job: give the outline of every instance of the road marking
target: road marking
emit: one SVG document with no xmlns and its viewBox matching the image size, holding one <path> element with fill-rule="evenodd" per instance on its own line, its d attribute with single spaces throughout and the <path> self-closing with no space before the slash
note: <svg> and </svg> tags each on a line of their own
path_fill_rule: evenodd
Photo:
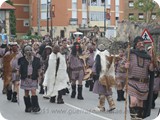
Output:
<svg viewBox="0 0 160 120">
<path fill-rule="evenodd" d="M 75 106 L 67 103 L 64 104 L 75 109 L 77 109 L 84 112 L 92 115 L 99 118 L 106 120 L 113 120 L 108 118 L 107 118 L 94 113 L 90 112 L 86 110 Z"/>
</svg>

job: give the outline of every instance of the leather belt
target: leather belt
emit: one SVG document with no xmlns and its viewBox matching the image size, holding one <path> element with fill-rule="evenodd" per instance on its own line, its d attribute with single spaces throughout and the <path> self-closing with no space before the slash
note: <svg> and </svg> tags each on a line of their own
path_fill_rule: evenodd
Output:
<svg viewBox="0 0 160 120">
<path fill-rule="evenodd" d="M 130 80 L 139 81 L 137 82 L 147 83 L 148 81 L 148 79 L 146 78 L 137 78 L 133 77 L 135 78 L 129 78 Z"/>
</svg>

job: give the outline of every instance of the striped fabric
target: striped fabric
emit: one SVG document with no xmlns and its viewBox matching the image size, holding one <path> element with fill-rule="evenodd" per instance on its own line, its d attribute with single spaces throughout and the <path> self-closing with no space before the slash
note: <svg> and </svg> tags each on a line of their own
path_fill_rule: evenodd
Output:
<svg viewBox="0 0 160 120">
<path fill-rule="evenodd" d="M 149 66 L 150 62 L 150 60 L 141 58 L 138 58 L 135 54 L 131 54 L 130 57 L 130 61 L 129 74 L 129 78 L 133 78 L 131 79 L 133 80 L 129 79 L 128 88 L 128 94 L 131 96 L 133 96 L 141 100 L 147 100 L 148 93 L 149 89 L 149 87 L 148 83 L 138 82 L 140 81 L 134 81 L 133 77 L 134 79 L 134 77 L 142 79 L 148 79 L 149 74 L 148 71 Z M 140 66 L 138 66 L 138 61 L 139 59 Z"/>
<path fill-rule="evenodd" d="M 129 80 L 128 85 L 128 94 L 131 96 L 133 96 L 141 100 L 147 100 L 148 95 L 149 87 L 148 83 L 144 83 L 131 80 Z"/>
<path fill-rule="evenodd" d="M 139 67 L 138 64 L 138 60 L 137 62 L 138 58 L 135 54 L 131 54 L 130 57 L 130 61 L 129 74 L 129 78 L 135 77 L 138 78 L 148 78 L 148 71 L 150 60 L 149 60 L 146 59 L 140 58 L 144 60 L 144 64 L 143 67 Z"/>
</svg>

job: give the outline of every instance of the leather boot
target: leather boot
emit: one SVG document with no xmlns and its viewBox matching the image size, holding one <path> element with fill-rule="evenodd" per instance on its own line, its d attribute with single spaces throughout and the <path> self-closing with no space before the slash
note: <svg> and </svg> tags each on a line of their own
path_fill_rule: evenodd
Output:
<svg viewBox="0 0 160 120">
<path fill-rule="evenodd" d="M 144 109 L 141 107 L 136 107 L 137 117 L 136 116 L 137 120 L 142 120 L 144 117 Z"/>
<path fill-rule="evenodd" d="M 7 90 L 7 100 L 11 100 L 12 98 L 12 90 Z"/>
<path fill-rule="evenodd" d="M 40 89 L 39 94 L 44 94 L 44 92 L 43 85 L 40 85 Z"/>
<path fill-rule="evenodd" d="M 117 96 L 117 101 L 125 101 L 124 95 L 124 91 L 122 90 L 117 90 L 117 94 L 118 98 Z"/>
<path fill-rule="evenodd" d="M 82 100 L 84 99 L 82 95 L 82 90 L 83 86 L 82 85 L 78 85 L 78 94 L 77 99 Z"/>
<path fill-rule="evenodd" d="M 111 95 L 106 97 L 109 105 L 109 111 L 111 111 L 115 109 L 116 108 L 115 105 L 114 101 Z"/>
<path fill-rule="evenodd" d="M 87 80 L 85 84 L 85 87 L 88 88 L 89 86 L 89 81 Z"/>
<path fill-rule="evenodd" d="M 32 106 L 32 111 L 35 112 L 39 112 L 40 110 L 39 103 L 38 102 L 38 98 L 36 94 L 35 96 L 31 96 Z"/>
<path fill-rule="evenodd" d="M 69 89 L 67 87 L 65 90 L 68 95 L 69 93 Z"/>
<path fill-rule="evenodd" d="M 90 80 L 90 82 L 89 91 L 93 91 L 93 88 L 94 84 L 93 80 Z"/>
<path fill-rule="evenodd" d="M 155 93 L 153 93 L 152 105 L 152 109 L 156 108 L 155 107 L 155 100 L 156 100 L 158 96 L 158 92 L 157 94 Z"/>
<path fill-rule="evenodd" d="M 134 107 L 129 107 L 130 112 L 131 120 L 136 120 L 137 115 L 136 110 L 136 108 Z"/>
<path fill-rule="evenodd" d="M 62 96 L 63 92 L 62 94 L 63 90 L 59 90 L 61 91 L 58 91 L 57 104 L 64 104 L 64 102 Z"/>
<path fill-rule="evenodd" d="M 124 92 L 125 91 L 121 90 L 121 100 L 123 101 L 127 100 L 124 98 Z"/>
<path fill-rule="evenodd" d="M 23 99 L 24 97 L 25 108 L 25 112 L 31 112 L 32 111 L 32 107 L 31 103 L 30 96 L 26 97 L 24 95 Z"/>
<path fill-rule="evenodd" d="M 50 102 L 53 103 L 55 103 L 56 96 L 54 96 L 50 98 Z"/>
<path fill-rule="evenodd" d="M 121 90 L 117 90 L 117 101 L 121 101 Z"/>
<path fill-rule="evenodd" d="M 17 102 L 17 92 L 13 92 L 13 96 L 11 102 Z"/>
<path fill-rule="evenodd" d="M 75 98 L 76 94 L 76 83 L 75 85 L 71 85 L 72 89 L 71 98 Z"/>
</svg>

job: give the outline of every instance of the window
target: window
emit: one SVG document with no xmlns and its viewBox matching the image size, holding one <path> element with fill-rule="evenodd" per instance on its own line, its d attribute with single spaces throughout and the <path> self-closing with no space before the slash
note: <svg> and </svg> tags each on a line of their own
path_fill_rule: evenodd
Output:
<svg viewBox="0 0 160 120">
<path fill-rule="evenodd" d="M 90 20 L 93 21 L 104 21 L 104 13 L 102 12 L 90 12 Z"/>
<path fill-rule="evenodd" d="M 111 0 L 106 0 L 106 8 L 111 8 Z"/>
<path fill-rule="evenodd" d="M 29 20 L 24 20 L 23 23 L 25 27 L 28 27 L 29 25 Z"/>
<path fill-rule="evenodd" d="M 82 0 L 82 4 L 86 4 L 86 0 Z"/>
<path fill-rule="evenodd" d="M 140 19 L 138 20 L 143 20 L 144 18 L 144 17 L 143 13 L 139 13 L 138 18 Z"/>
<path fill-rule="evenodd" d="M 97 6 L 97 0 L 91 0 L 91 6 Z"/>
<path fill-rule="evenodd" d="M 130 19 L 134 18 L 134 14 L 133 13 L 129 13 L 128 19 L 129 18 Z"/>
<path fill-rule="evenodd" d="M 116 6 L 116 17 L 119 17 L 119 6 Z"/>
<path fill-rule="evenodd" d="M 152 13 L 151 17 L 153 21 L 154 20 L 156 19 L 156 13 Z"/>
<path fill-rule="evenodd" d="M 41 4 L 41 10 L 47 10 L 47 4 Z"/>
<path fill-rule="evenodd" d="M 29 7 L 28 6 L 24 6 L 23 9 L 24 12 L 29 12 Z"/>
<path fill-rule="evenodd" d="M 134 7 L 134 2 L 133 1 L 129 1 L 129 7 L 132 8 Z"/>
<path fill-rule="evenodd" d="M 72 0 L 72 18 L 77 18 L 77 1 L 76 0 Z"/>
<path fill-rule="evenodd" d="M 76 18 L 70 18 L 70 25 L 77 25 L 78 21 L 78 19 Z"/>
<path fill-rule="evenodd" d="M 114 1 L 117 3 L 115 4 L 119 6 L 119 0 Z"/>
<path fill-rule="evenodd" d="M 41 14 L 41 18 L 42 20 L 46 20 L 47 18 L 47 12 L 46 11 L 42 11 Z M 48 18 L 50 18 L 50 14 L 48 12 Z"/>
</svg>

